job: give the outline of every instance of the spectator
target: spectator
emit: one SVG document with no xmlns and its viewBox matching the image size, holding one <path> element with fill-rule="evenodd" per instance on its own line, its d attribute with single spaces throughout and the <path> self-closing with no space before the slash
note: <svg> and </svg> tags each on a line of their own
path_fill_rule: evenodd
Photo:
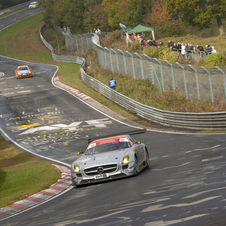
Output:
<svg viewBox="0 0 226 226">
<path fill-rule="evenodd" d="M 182 42 L 181 47 L 181 55 L 183 58 L 186 57 L 186 47 Z"/>
<path fill-rule="evenodd" d="M 171 49 L 173 50 L 171 51 L 177 52 L 178 48 L 176 43 L 174 43 Z"/>
<path fill-rule="evenodd" d="M 218 52 L 216 50 L 213 45 L 211 48 L 210 46 L 211 49 L 211 53 L 213 54 Z"/>
<path fill-rule="evenodd" d="M 171 50 L 174 43 L 170 40 L 169 39 L 167 47 Z"/>
<path fill-rule="evenodd" d="M 193 56 L 194 51 L 193 46 L 192 44 L 188 43 L 188 47 L 187 50 L 189 59 L 192 60 L 194 59 Z"/>
<path fill-rule="evenodd" d="M 134 40 L 137 41 L 138 39 L 136 33 L 133 33 Z"/>
<path fill-rule="evenodd" d="M 129 39 L 133 41 L 134 41 L 134 36 L 131 34 L 129 34 Z"/>
<path fill-rule="evenodd" d="M 186 57 L 188 57 L 188 54 L 189 48 L 187 43 L 185 43 L 185 44 Z"/>
<path fill-rule="evenodd" d="M 177 50 L 180 54 L 181 56 L 181 43 L 179 42 L 177 42 Z"/>
<path fill-rule="evenodd" d="M 110 88 L 114 89 L 115 91 L 116 87 L 116 83 L 115 78 L 114 80 L 112 76 L 110 80 L 109 79 L 109 84 Z"/>
<path fill-rule="evenodd" d="M 211 54 L 212 50 L 210 47 L 210 45 L 206 45 L 206 50 L 205 51 L 206 55 L 207 55 Z"/>
<path fill-rule="evenodd" d="M 145 35 L 142 31 L 141 34 L 141 38 L 145 39 Z"/>
<path fill-rule="evenodd" d="M 158 45 L 159 47 L 160 45 L 160 47 L 164 45 L 164 44 L 161 40 Z"/>
<path fill-rule="evenodd" d="M 140 44 L 142 52 L 143 50 L 143 49 L 145 46 L 145 40 L 143 39 L 141 39 Z"/>
<path fill-rule="evenodd" d="M 199 54 L 200 55 L 200 59 L 203 59 L 204 48 L 201 46 L 200 47 L 198 43 L 197 46 L 196 44 L 197 48 L 196 50 Z"/>
</svg>

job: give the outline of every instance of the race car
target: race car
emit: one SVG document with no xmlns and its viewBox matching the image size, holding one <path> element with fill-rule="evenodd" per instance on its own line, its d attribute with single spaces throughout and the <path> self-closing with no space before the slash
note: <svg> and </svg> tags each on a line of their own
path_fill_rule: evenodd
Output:
<svg viewBox="0 0 226 226">
<path fill-rule="evenodd" d="M 124 135 L 119 135 L 99 137 L 97 140 L 90 139 L 88 147 L 84 153 L 77 153 L 82 155 L 75 161 L 71 164 L 71 172 L 72 184 L 75 186 L 86 184 L 99 182 L 125 177 L 136 175 L 140 173 L 144 169 L 149 167 L 149 153 L 147 148 L 144 143 L 138 142 L 131 136 L 138 133 L 144 132 L 147 130 L 137 131 L 137 130 Z"/>
<path fill-rule="evenodd" d="M 32 68 L 28 69 L 30 68 L 26 65 L 21 65 L 23 66 L 18 66 L 16 71 L 15 69 L 15 73 L 17 78 L 32 77 Z"/>
<path fill-rule="evenodd" d="M 30 9 L 38 8 L 39 6 L 38 2 L 36 0 L 35 2 L 31 2 L 29 6 L 27 7 Z"/>
</svg>

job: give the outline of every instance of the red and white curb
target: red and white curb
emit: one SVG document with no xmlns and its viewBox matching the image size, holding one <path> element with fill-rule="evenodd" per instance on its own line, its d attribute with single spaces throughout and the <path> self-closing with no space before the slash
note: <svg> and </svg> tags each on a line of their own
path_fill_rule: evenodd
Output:
<svg viewBox="0 0 226 226">
<path fill-rule="evenodd" d="M 60 82 L 59 77 L 54 77 L 53 81 L 56 86 L 65 90 L 69 92 L 73 95 L 80 99 L 84 100 L 82 101 L 86 101 L 92 98 L 88 96 L 80 92 L 80 91 L 73 88 Z"/>
<path fill-rule="evenodd" d="M 0 209 L 0 219 L 5 219 L 3 218 L 9 217 L 19 212 L 34 206 L 41 203 L 58 194 L 66 189 L 72 184 L 71 179 L 71 174 L 69 169 L 63 166 L 61 166 L 53 164 L 55 166 L 61 171 L 61 179 L 60 179 L 55 183 L 51 185 L 48 189 L 44 190 L 26 198 L 23 200 L 18 201 L 11 205 L 1 208 Z"/>
</svg>

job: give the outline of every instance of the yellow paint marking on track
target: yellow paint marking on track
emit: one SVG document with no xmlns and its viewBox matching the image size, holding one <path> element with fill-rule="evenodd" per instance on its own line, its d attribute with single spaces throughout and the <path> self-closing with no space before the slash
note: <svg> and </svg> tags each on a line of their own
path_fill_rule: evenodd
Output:
<svg viewBox="0 0 226 226">
<path fill-rule="evenodd" d="M 42 125 L 40 124 L 39 124 L 35 123 L 37 124 L 23 125 L 17 127 L 13 127 L 13 129 L 17 129 L 17 130 L 29 128 L 40 126 Z"/>
<path fill-rule="evenodd" d="M 38 138 L 41 139 L 41 138 L 52 139 L 52 135 L 53 136 L 59 135 L 58 136 L 62 135 L 64 136 L 71 133 L 72 134 L 76 132 L 83 131 L 87 130 L 87 131 L 91 129 L 80 129 L 82 130 L 66 131 L 58 133 L 50 134 L 45 134 L 31 137 L 27 137 L 18 139 L 16 139 L 16 141 L 20 141 L 28 139 L 32 139 L 32 138 L 36 140 L 38 140 Z M 104 128 L 106 129 L 107 128 L 111 128 L 109 127 L 100 127 L 96 128 L 92 128 L 96 130 Z"/>
</svg>

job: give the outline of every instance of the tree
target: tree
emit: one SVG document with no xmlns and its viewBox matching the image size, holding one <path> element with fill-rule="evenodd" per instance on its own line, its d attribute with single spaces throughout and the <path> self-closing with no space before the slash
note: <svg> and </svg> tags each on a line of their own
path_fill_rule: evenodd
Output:
<svg viewBox="0 0 226 226">
<path fill-rule="evenodd" d="M 119 29 L 119 23 L 126 23 L 127 19 L 127 14 L 128 2 L 131 0 L 103 0 L 102 5 L 107 14 L 108 19 L 108 23 L 111 27 L 115 29 Z"/>
<path fill-rule="evenodd" d="M 200 28 L 209 26 L 211 21 L 211 19 L 216 19 L 219 31 L 219 35 L 223 35 L 224 31 L 222 23 L 222 18 L 226 18 L 226 0 L 164 0 L 165 5 L 167 6 L 167 10 L 172 13 L 173 13 L 179 17 L 182 21 L 186 22 L 191 25 L 198 25 Z"/>
<path fill-rule="evenodd" d="M 177 29 L 175 20 L 173 19 L 171 14 L 167 12 L 167 9 L 163 2 L 163 0 L 157 0 L 153 5 L 152 10 L 147 16 L 145 20 L 145 24 L 146 26 L 150 26 L 154 28 L 156 32 L 157 36 L 165 37 L 170 36 L 178 35 L 178 29 Z"/>
</svg>

